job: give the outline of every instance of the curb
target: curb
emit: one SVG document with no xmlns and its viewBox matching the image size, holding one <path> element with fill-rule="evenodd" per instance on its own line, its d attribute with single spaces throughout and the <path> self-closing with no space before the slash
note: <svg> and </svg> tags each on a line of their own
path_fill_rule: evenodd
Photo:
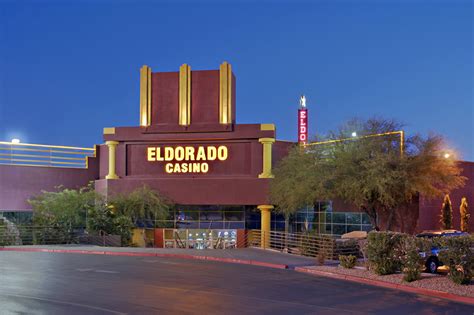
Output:
<svg viewBox="0 0 474 315">
<path fill-rule="evenodd" d="M 457 295 L 450 293 L 434 290 L 422 288 L 418 288 L 400 284 L 393 283 L 377 280 L 364 278 L 356 276 L 339 274 L 325 271 L 321 271 L 307 268 L 303 267 L 296 267 L 294 270 L 298 272 L 310 274 L 332 278 L 342 280 L 350 281 L 354 282 L 367 284 L 375 286 L 398 290 L 406 292 L 419 294 L 434 297 L 446 299 L 457 302 L 474 305 L 474 298 L 463 296 Z"/>
<path fill-rule="evenodd" d="M 10 247 L 7 248 L 3 247 L 0 251 L 34 252 L 59 253 L 84 254 L 89 255 L 99 255 L 122 256 L 149 257 L 162 257 L 195 260 L 201 260 L 249 265 L 265 267 L 277 269 L 289 269 L 289 265 L 272 263 L 260 261 L 230 258 L 207 256 L 180 254 L 154 253 L 140 252 L 125 252 L 105 251 L 61 249 L 26 248 Z"/>
</svg>

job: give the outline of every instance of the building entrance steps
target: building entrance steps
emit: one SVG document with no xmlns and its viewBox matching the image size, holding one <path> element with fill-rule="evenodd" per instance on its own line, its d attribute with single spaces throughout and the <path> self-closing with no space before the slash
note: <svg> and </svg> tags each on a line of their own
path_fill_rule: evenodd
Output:
<svg viewBox="0 0 474 315">
<path fill-rule="evenodd" d="M 55 253 L 86 254 L 126 256 L 142 256 L 169 257 L 187 259 L 193 259 L 255 265 L 283 269 L 294 269 L 295 267 L 310 266 L 317 264 L 315 258 L 299 256 L 267 250 L 255 248 L 250 248 L 219 250 L 204 250 L 190 249 L 168 248 L 144 248 L 122 247 L 106 247 L 86 245 L 26 245 L 24 246 L 12 246 L 0 247 L 0 251 L 48 252 Z"/>
</svg>

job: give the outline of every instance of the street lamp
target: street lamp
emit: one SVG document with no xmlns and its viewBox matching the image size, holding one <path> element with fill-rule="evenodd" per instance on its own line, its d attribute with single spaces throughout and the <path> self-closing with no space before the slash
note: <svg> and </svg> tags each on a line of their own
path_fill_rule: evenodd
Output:
<svg viewBox="0 0 474 315">
<path fill-rule="evenodd" d="M 357 132 L 353 131 L 355 132 L 352 132 L 351 136 L 353 137 L 357 137 Z"/>
<path fill-rule="evenodd" d="M 444 156 L 445 159 L 447 159 L 451 156 L 450 155 L 449 153 L 445 153 Z"/>
<path fill-rule="evenodd" d="M 11 143 L 14 144 L 19 144 L 20 143 L 20 139 L 16 138 L 15 138 L 11 140 Z"/>
</svg>

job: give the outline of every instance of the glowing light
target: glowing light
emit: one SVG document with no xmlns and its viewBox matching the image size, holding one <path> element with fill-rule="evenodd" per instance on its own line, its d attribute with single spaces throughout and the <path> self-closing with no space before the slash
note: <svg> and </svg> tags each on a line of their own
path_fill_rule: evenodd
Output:
<svg viewBox="0 0 474 315">
<path fill-rule="evenodd" d="M 449 153 L 445 153 L 444 156 L 444 158 L 448 159 L 450 156 L 450 154 Z"/>
<path fill-rule="evenodd" d="M 301 95 L 300 100 L 300 105 L 302 108 L 306 108 L 306 99 L 305 95 Z"/>
<path fill-rule="evenodd" d="M 356 131 L 352 132 L 351 136 L 353 137 L 357 137 L 357 133 L 355 132 Z"/>
<path fill-rule="evenodd" d="M 11 143 L 14 144 L 19 144 L 20 143 L 20 139 L 15 138 L 11 140 Z"/>
</svg>

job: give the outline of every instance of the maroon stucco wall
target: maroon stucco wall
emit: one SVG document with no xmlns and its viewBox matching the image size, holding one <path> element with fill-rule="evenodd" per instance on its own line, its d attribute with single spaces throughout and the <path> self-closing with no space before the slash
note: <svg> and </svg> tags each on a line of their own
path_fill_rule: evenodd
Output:
<svg viewBox="0 0 474 315">
<path fill-rule="evenodd" d="M 191 125 L 186 127 L 178 125 L 179 109 L 179 72 L 160 72 L 152 73 L 151 124 L 147 129 L 150 131 L 173 132 L 204 131 L 216 131 L 231 130 L 236 120 L 236 83 L 235 77 L 232 73 L 232 124 L 228 125 L 219 125 L 219 85 L 220 77 L 219 70 L 200 70 L 198 71 L 191 71 Z"/>
<path fill-rule="evenodd" d="M 464 187 L 455 190 L 449 193 L 452 204 L 454 229 L 460 229 L 460 215 L 459 208 L 462 197 L 466 197 L 469 205 L 469 211 L 471 215 L 469 226 L 471 232 L 474 232 L 474 162 L 461 161 L 460 166 L 463 170 L 462 175 L 468 178 Z M 440 220 L 441 209 L 444 197 L 442 196 L 429 200 L 421 196 L 419 210 L 419 219 L 417 229 L 419 231 L 433 229 L 440 229 L 439 219 Z"/>
<path fill-rule="evenodd" d="M 257 178 L 263 169 L 263 147 L 258 138 L 275 138 L 275 130 L 261 130 L 261 124 L 251 124 L 247 125 L 234 125 L 231 131 L 216 132 L 211 130 L 207 132 L 189 132 L 175 133 L 151 132 L 144 128 L 135 127 L 115 128 L 115 135 L 104 135 L 105 140 L 119 141 L 116 154 L 116 165 L 117 175 L 121 178 L 114 180 L 104 180 L 106 173 L 101 169 L 101 180 L 96 181 L 97 189 L 109 196 L 118 193 L 126 193 L 144 185 L 157 190 L 178 204 L 195 205 L 256 205 L 268 203 L 268 186 L 269 180 Z M 228 158 L 223 161 L 208 161 L 209 167 L 209 172 L 204 174 L 189 173 L 183 174 L 169 174 L 164 171 L 166 162 L 147 161 L 147 147 L 209 146 L 226 146 L 228 150 Z M 276 157 L 281 158 L 282 153 L 289 144 L 285 142 L 275 146 Z M 100 166 L 107 167 L 108 154 L 102 151 Z"/>
<path fill-rule="evenodd" d="M 151 119 L 151 123 L 155 125 L 164 124 L 177 124 L 178 120 L 178 109 L 179 87 L 179 72 L 159 72 L 155 73 L 152 73 L 152 96 Z"/>
<path fill-rule="evenodd" d="M 96 189 L 101 192 L 105 193 L 109 196 L 119 193 L 125 193 L 130 192 L 145 185 L 152 189 L 156 190 L 165 196 L 171 199 L 174 203 L 184 205 L 253 205 L 268 204 L 268 179 L 236 178 L 228 177 L 230 178 L 190 178 L 184 179 L 176 178 L 160 179 L 130 178 L 115 180 L 100 180 L 96 181 Z"/>
<path fill-rule="evenodd" d="M 89 165 L 88 169 L 59 168 L 4 165 L 0 165 L 0 211 L 31 211 L 31 206 L 26 202 L 29 198 L 40 193 L 42 190 L 49 191 L 54 191 L 56 186 L 62 185 L 67 188 L 77 188 L 85 186 L 90 182 L 98 178 L 99 171 L 98 158 L 89 158 Z"/>
<path fill-rule="evenodd" d="M 283 159 L 296 144 L 297 143 L 286 141 L 281 141 L 277 140 L 273 145 L 272 150 L 272 167 L 275 167 L 281 159 Z"/>
</svg>

